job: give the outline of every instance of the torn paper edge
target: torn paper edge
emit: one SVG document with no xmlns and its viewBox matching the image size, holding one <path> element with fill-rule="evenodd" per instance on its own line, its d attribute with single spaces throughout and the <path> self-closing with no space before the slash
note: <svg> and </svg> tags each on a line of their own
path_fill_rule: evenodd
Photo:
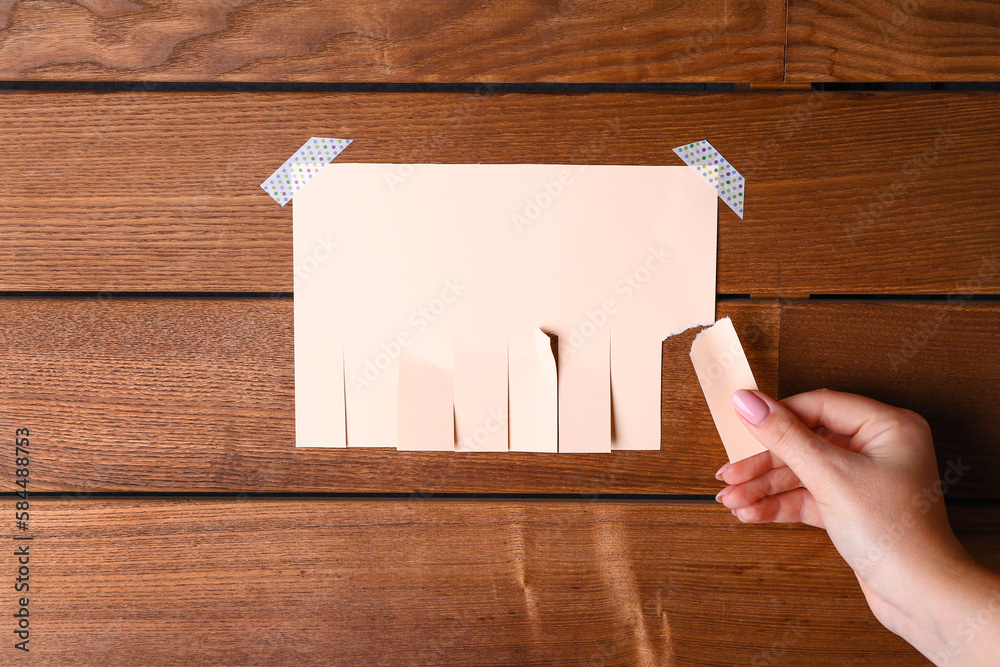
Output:
<svg viewBox="0 0 1000 667">
<path fill-rule="evenodd" d="M 663 341 L 674 336 L 679 335 L 689 330 L 700 327 L 710 327 L 717 322 L 713 319 L 708 319 L 687 325 L 683 325 L 669 332 L 665 335 Z M 704 332 L 700 332 L 696 337 L 701 335 Z"/>
</svg>

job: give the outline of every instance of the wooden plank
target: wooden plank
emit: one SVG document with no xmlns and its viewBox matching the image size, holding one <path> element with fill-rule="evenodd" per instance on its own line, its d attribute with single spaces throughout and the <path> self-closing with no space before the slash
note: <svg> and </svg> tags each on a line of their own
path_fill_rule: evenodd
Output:
<svg viewBox="0 0 1000 667">
<path fill-rule="evenodd" d="M 786 81 L 994 81 L 1000 79 L 1000 7 L 995 3 L 964 0 L 892 0 L 888 2 L 870 2 L 863 0 L 789 0 L 787 7 Z"/>
<path fill-rule="evenodd" d="M 984 264 L 1000 254 L 1000 173 L 992 147 L 1000 143 L 1000 95 L 993 94 L 889 94 L 769 93 L 702 95 L 606 94 L 578 95 L 352 94 L 39 93 L 7 91 L 2 98 L 6 114 L 0 133 L 0 290 L 291 291 L 291 211 L 274 203 L 258 186 L 308 135 L 321 134 L 355 139 L 339 160 L 394 162 L 510 162 L 642 164 L 680 164 L 671 148 L 705 136 L 748 178 L 746 221 L 720 207 L 718 289 L 723 294 L 801 295 L 815 293 L 1000 293 L 1000 271 L 977 283 Z"/>
<path fill-rule="evenodd" d="M 726 460 L 687 356 L 694 330 L 670 339 L 664 345 L 662 450 L 585 455 L 517 453 L 500 454 L 294 449 L 292 305 L 288 299 L 94 299 L 53 298 L 7 298 L 0 305 L 0 435 L 21 427 L 32 428 L 37 455 L 32 474 L 37 491 L 239 491 L 443 493 L 715 494 L 719 487 L 713 472 Z M 934 426 L 943 470 L 951 460 L 973 468 L 949 492 L 948 498 L 996 498 L 1000 471 L 999 422 L 993 405 L 1000 402 L 1000 346 L 994 333 L 1000 328 L 1000 310 L 995 303 L 872 304 L 788 303 L 780 316 L 776 302 L 720 302 L 718 312 L 732 315 L 762 389 L 784 395 L 825 386 L 865 394 L 924 413 Z M 13 460 L 0 462 L 2 489 L 13 490 Z M 919 332 L 939 327 L 924 339 Z"/>
<path fill-rule="evenodd" d="M 797 303 L 782 307 L 780 334 L 780 394 L 787 395 L 821 387 L 858 393 L 919 412 L 931 423 L 941 473 L 950 468 L 961 472 L 960 479 L 948 492 L 949 497 L 995 497 L 1000 473 L 1000 345 L 996 334 L 1000 327 L 1000 304 L 957 299 L 925 303 Z"/>
<path fill-rule="evenodd" d="M 104 299 L 0 298 L 0 434 L 13 434 L 16 428 L 30 428 L 33 449 L 32 489 L 40 491 L 178 491 L 384 492 L 421 494 L 431 492 L 524 493 L 716 493 L 720 487 L 713 475 L 726 458 L 687 355 L 695 330 L 668 340 L 664 349 L 663 444 L 661 450 L 590 454 L 399 452 L 389 449 L 294 449 L 292 301 L 287 299 Z M 763 386 L 777 390 L 777 303 L 733 303 L 720 304 L 719 313 L 731 315 L 747 341 L 748 356 Z M 12 458 L 0 461 L 0 489 L 16 490 Z"/>
<path fill-rule="evenodd" d="M 761 2 L 668 2 L 664 0 L 624 0 L 611 8 L 597 0 L 558 3 L 530 0 L 511 5 L 500 0 L 472 3 L 455 0 L 434 0 L 416 5 L 398 0 L 372 0 L 334 4 L 313 0 L 288 3 L 245 0 L 194 3 L 183 0 L 89 2 L 78 4 L 46 2 L 20 3 L 4 0 L 0 10 L 0 78 L 10 80 L 140 81 L 513 82 L 780 81 L 783 72 L 784 4 L 776 0 Z"/>
<path fill-rule="evenodd" d="M 924 665 L 919 654 L 880 625 L 868 610 L 855 578 L 822 531 L 800 526 L 745 526 L 716 504 L 549 502 L 392 501 L 308 499 L 34 499 L 30 568 L 30 658 L 43 664 L 222 663 L 286 664 L 557 665 L 653 665 L 844 664 Z M 994 568 L 1000 567 L 997 507 L 976 507 L 951 513 L 968 546 Z M 18 662 L 10 642 L 0 649 L 6 664 Z M 16 571 L 12 548 L 2 558 L 7 571 Z M 12 614 L 13 594 L 4 606 Z"/>
</svg>

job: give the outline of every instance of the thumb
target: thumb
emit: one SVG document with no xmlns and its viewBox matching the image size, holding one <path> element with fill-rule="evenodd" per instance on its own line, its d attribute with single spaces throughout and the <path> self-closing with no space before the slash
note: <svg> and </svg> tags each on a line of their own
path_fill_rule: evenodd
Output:
<svg viewBox="0 0 1000 667">
<path fill-rule="evenodd" d="M 835 447 L 824 441 L 812 431 L 788 408 L 759 391 L 740 389 L 733 393 L 732 400 L 737 413 L 744 425 L 762 445 L 783 461 L 799 478 L 808 489 L 813 483 L 830 477 L 826 474 L 831 467 L 840 464 L 846 450 Z"/>
</svg>

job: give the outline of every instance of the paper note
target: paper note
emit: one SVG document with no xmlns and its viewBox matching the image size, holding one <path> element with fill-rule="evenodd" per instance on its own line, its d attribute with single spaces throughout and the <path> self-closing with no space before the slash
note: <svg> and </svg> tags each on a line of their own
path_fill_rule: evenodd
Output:
<svg viewBox="0 0 1000 667">
<path fill-rule="evenodd" d="M 730 318 L 725 317 L 699 333 L 693 341 L 690 356 L 714 421 L 730 461 L 735 462 L 766 450 L 739 420 L 732 403 L 732 394 L 739 389 L 754 389 L 758 388 L 740 342 Z"/>
<path fill-rule="evenodd" d="M 714 194 L 688 167 L 543 165 L 357 164 L 336 162 L 323 168 L 293 199 L 296 373 L 302 372 L 310 397 L 297 398 L 297 431 L 324 445 L 503 451 L 607 452 L 613 449 L 654 449 L 660 447 L 660 344 L 667 335 L 714 319 L 717 203 Z M 342 350 L 342 376 L 325 381 L 312 359 L 337 358 L 326 347 Z M 344 405 L 346 427 L 339 427 L 326 407 Z M 550 333 L 558 342 L 555 357 L 545 347 Z"/>
</svg>

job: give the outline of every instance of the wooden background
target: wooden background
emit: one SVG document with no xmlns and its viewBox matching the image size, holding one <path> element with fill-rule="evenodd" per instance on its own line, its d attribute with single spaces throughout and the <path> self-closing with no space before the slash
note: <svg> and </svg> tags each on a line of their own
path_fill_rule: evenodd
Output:
<svg viewBox="0 0 1000 667">
<path fill-rule="evenodd" d="M 576 455 L 294 450 L 291 213 L 270 200 L 257 185 L 310 135 L 354 138 L 345 160 L 389 162 L 531 162 L 677 164 L 672 146 L 706 137 L 748 178 L 746 220 L 719 205 L 718 313 L 732 315 L 762 388 L 782 396 L 824 386 L 868 395 L 919 411 L 932 422 L 941 468 L 959 463 L 970 468 L 945 496 L 959 538 L 986 565 L 1000 570 L 1000 167 L 1000 99 L 996 85 L 907 86 L 905 82 L 988 82 L 1000 80 L 1000 3 L 939 0 L 672 2 L 649 0 L 548 2 L 192 0 L 0 0 L 0 437 L 31 428 L 31 653 L 17 652 L 2 622 L 1 664 L 690 665 L 923 665 L 922 656 L 877 624 L 848 569 L 823 532 L 800 526 L 744 526 L 712 500 L 724 454 L 686 356 L 693 332 L 664 342 L 662 450 Z M 0 538 L 13 545 L 13 446 L 0 463 L 5 512 Z M 809 85 L 853 81 L 898 85 L 867 88 Z M 9 620 L 17 598 L 7 586 L 0 608 Z M 17 569 L 10 547 L 0 562 L 9 574 Z"/>
</svg>

